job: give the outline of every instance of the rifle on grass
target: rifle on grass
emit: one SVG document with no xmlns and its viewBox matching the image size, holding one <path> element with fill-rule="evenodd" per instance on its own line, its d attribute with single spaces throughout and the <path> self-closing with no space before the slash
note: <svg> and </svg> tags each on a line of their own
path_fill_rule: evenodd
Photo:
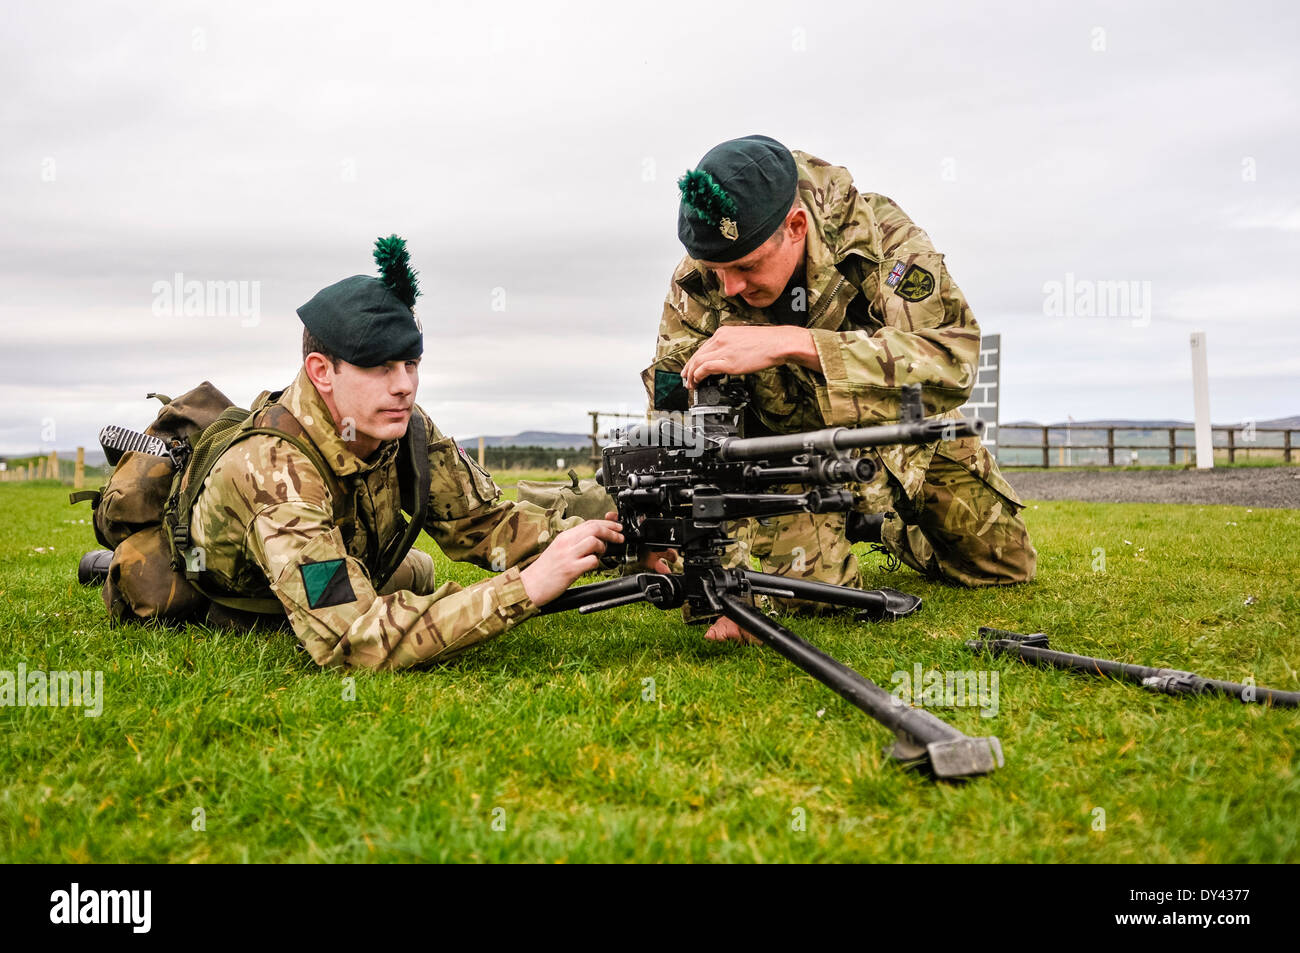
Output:
<svg viewBox="0 0 1300 953">
<path fill-rule="evenodd" d="M 1047 637 L 1044 633 L 1024 634 L 982 626 L 978 631 L 978 639 L 967 641 L 966 645 L 977 652 L 984 651 L 997 655 L 1012 655 L 1044 667 L 1054 667 L 1136 682 L 1150 691 L 1173 695 L 1214 694 L 1238 698 L 1245 703 L 1258 703 L 1273 707 L 1300 707 L 1300 692 L 1288 692 L 1253 685 L 1205 678 L 1189 671 L 1132 664 L 1050 650 Z"/>
</svg>

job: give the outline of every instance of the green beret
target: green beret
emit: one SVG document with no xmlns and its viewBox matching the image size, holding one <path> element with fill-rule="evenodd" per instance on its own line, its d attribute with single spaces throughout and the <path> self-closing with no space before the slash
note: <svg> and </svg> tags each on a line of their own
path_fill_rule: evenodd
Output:
<svg viewBox="0 0 1300 953">
<path fill-rule="evenodd" d="M 706 153 L 695 170 L 688 171 L 677 183 L 681 192 L 678 220 L 678 234 L 689 255 L 695 259 L 721 263 L 735 261 L 755 250 L 776 232 L 793 204 L 797 188 L 797 172 L 794 157 L 786 147 L 770 137 L 755 135 L 723 142 Z"/>
<path fill-rule="evenodd" d="M 423 336 L 412 310 L 378 278 L 356 275 L 324 288 L 296 312 L 309 332 L 336 357 L 360 367 L 373 367 L 392 361 L 412 360 L 420 357 L 423 350 Z"/>
</svg>

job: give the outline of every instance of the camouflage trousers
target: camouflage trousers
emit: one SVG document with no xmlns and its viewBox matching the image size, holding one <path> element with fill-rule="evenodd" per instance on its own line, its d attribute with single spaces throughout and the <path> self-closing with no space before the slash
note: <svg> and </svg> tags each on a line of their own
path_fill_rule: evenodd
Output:
<svg viewBox="0 0 1300 953">
<path fill-rule="evenodd" d="M 929 578 L 970 587 L 1013 584 L 1032 580 L 1036 570 L 1036 553 L 1019 513 L 1023 506 L 994 488 L 973 469 L 996 473 L 996 464 L 981 446 L 976 467 L 969 467 L 939 453 L 934 454 L 918 496 L 910 500 L 890 477 L 886 484 L 894 500 L 882 528 L 882 545 L 887 554 Z M 764 572 L 859 588 L 863 587 L 858 560 L 845 536 L 847 513 L 799 514 L 760 521 L 749 519 L 733 524 L 731 535 L 740 541 L 729 549 L 724 563 L 733 568 L 756 559 Z M 817 611 L 818 605 L 799 600 L 772 600 L 784 611 Z"/>
<path fill-rule="evenodd" d="M 401 591 L 411 591 L 418 595 L 430 595 L 436 590 L 434 561 L 430 555 L 417 549 L 411 548 L 403 559 L 386 584 L 376 594 L 387 595 Z"/>
</svg>

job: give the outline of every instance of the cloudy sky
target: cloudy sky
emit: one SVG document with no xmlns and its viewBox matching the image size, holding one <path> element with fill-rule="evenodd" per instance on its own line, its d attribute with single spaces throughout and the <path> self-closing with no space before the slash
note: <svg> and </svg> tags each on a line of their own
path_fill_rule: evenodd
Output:
<svg viewBox="0 0 1300 953">
<path fill-rule="evenodd" d="M 1300 159 L 1297 7 L 1286 3 L 659 3 L 616 6 L 604 3 L 78 3 L 9 5 L 0 37 L 0 288 L 0 453 L 88 445 L 105 422 L 142 426 L 153 417 L 146 391 L 178 392 L 208 378 L 238 403 L 291 380 L 300 358 L 297 307 L 324 285 L 369 270 L 374 237 L 403 234 L 423 275 L 426 349 L 419 402 L 455 435 L 586 429 L 588 409 L 641 409 L 638 371 L 648 363 L 667 280 L 681 252 L 675 237 L 675 178 L 717 141 L 758 131 L 850 169 L 860 190 L 889 194 L 932 236 L 985 331 L 1003 334 L 1002 419 L 1191 417 L 1189 333 L 1207 331 L 1213 416 L 1217 423 L 1300 414 Z M 240 295 L 194 315 L 165 291 L 178 282 L 234 288 Z M 1083 296 L 1099 282 L 1123 282 L 1132 295 L 1120 314 L 1089 314 Z"/>
</svg>

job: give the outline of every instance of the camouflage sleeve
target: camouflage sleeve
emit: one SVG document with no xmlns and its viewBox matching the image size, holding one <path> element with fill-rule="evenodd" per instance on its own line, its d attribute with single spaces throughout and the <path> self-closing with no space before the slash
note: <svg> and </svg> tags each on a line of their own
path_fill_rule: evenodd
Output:
<svg viewBox="0 0 1300 953">
<path fill-rule="evenodd" d="M 657 338 L 654 361 L 642 373 L 642 380 L 647 392 L 649 406 L 656 406 L 656 374 L 661 371 L 679 373 L 693 354 L 709 337 L 716 328 L 719 316 L 708 312 L 677 284 L 677 278 L 690 269 L 689 259 L 684 259 L 674 274 L 665 300 Z"/>
<path fill-rule="evenodd" d="M 852 426 L 897 419 L 902 386 L 921 384 L 928 415 L 950 412 L 966 401 L 974 384 L 979 352 L 980 330 L 964 297 L 928 237 L 891 201 L 881 196 L 858 196 L 857 202 L 869 202 L 885 238 L 880 263 L 866 265 L 862 292 L 868 299 L 870 318 L 880 327 L 870 330 L 836 331 L 813 328 L 812 333 L 826 385 L 816 391 L 823 419 L 829 424 Z"/>
<path fill-rule="evenodd" d="M 450 582 L 427 596 L 405 590 L 378 596 L 362 563 L 349 554 L 340 531 L 332 522 L 330 494 L 315 467 L 292 447 L 274 438 L 250 438 L 244 446 L 250 455 L 246 487 L 235 486 L 222 507 L 245 526 L 244 543 L 249 557 L 263 572 L 286 611 L 298 639 L 319 665 L 394 669 L 451 656 L 503 632 L 538 611 L 524 591 L 518 568 L 466 588 Z"/>
<path fill-rule="evenodd" d="M 424 528 L 449 558 L 470 562 L 497 572 L 528 565 L 562 531 L 583 522 L 580 517 L 560 518 L 557 510 L 548 510 L 531 503 L 501 499 L 501 491 L 487 471 L 483 469 L 449 437 L 444 436 L 426 416 L 428 422 L 431 481 L 429 509 Z"/>
</svg>

